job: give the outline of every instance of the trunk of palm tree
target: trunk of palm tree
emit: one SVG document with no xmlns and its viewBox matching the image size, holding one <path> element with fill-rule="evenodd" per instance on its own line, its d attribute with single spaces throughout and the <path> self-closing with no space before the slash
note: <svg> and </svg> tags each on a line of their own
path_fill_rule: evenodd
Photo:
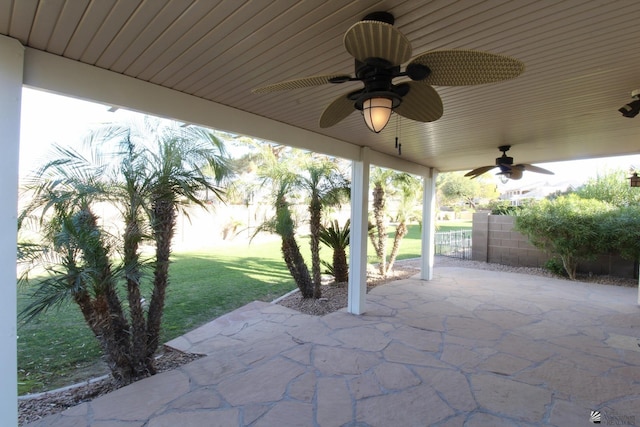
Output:
<svg viewBox="0 0 640 427">
<path fill-rule="evenodd" d="M 300 291 L 303 298 L 310 298 L 314 297 L 314 285 L 305 262 L 295 239 L 293 236 L 282 236 L 282 251 L 285 262 Z"/>
<path fill-rule="evenodd" d="M 312 298 L 314 294 L 314 286 L 306 264 L 301 253 L 295 237 L 294 223 L 291 217 L 288 203 L 283 193 L 279 193 L 276 199 L 276 233 L 281 236 L 282 243 L 281 248 L 286 265 L 300 291 L 303 298 Z"/>
<path fill-rule="evenodd" d="M 149 365 L 149 361 L 147 357 L 147 332 L 140 288 L 140 280 L 141 276 L 139 254 L 139 244 L 141 237 L 140 225 L 136 219 L 129 218 L 124 233 L 124 264 L 126 279 L 127 292 L 131 322 L 131 366 L 136 377 L 143 377 L 151 375 L 153 371 L 153 367 Z"/>
<path fill-rule="evenodd" d="M 166 289 L 168 284 L 168 273 L 170 261 L 171 247 L 171 243 L 175 229 L 176 217 L 176 212 L 173 203 L 164 200 L 156 199 L 153 204 L 152 222 L 153 236 L 156 246 L 156 262 L 154 273 L 153 290 L 149 307 L 147 322 L 147 365 L 152 368 L 152 373 L 156 373 L 152 366 L 152 358 L 159 345 L 159 341 L 160 329 L 165 300 Z"/>
<path fill-rule="evenodd" d="M 321 272 L 320 249 L 320 241 L 319 236 L 321 225 L 322 206 L 317 192 L 314 192 L 309 208 L 310 216 L 310 240 L 312 263 L 313 291 L 313 297 L 317 299 L 321 297 Z"/>
<path fill-rule="evenodd" d="M 79 239 L 79 243 L 86 263 L 96 271 L 97 294 L 92 299 L 85 289 L 77 294 L 76 301 L 80 306 L 84 316 L 104 348 L 108 363 L 116 381 L 122 384 L 127 384 L 133 381 L 135 376 L 131 368 L 130 357 L 131 351 L 129 338 L 130 334 L 130 329 L 122 308 L 121 302 L 116 291 L 116 285 L 111 269 L 111 264 L 108 251 L 101 239 L 101 232 L 97 225 L 97 219 L 90 209 L 84 208 L 75 217 L 75 223 L 78 227 L 82 235 L 87 236 L 87 240 Z"/>
<path fill-rule="evenodd" d="M 370 234 L 372 243 L 376 252 L 379 262 L 378 268 L 379 272 L 383 277 L 386 276 L 388 270 L 386 264 L 386 239 L 387 241 L 386 225 L 384 220 L 385 200 L 385 189 L 378 183 L 376 183 L 373 192 L 373 207 L 376 233 Z"/>
<path fill-rule="evenodd" d="M 396 258 L 399 252 L 400 243 L 405 236 L 406 236 L 408 232 L 408 228 L 405 221 L 401 221 L 397 226 L 392 248 L 387 266 L 387 271 L 385 275 L 392 271 Z"/>
<path fill-rule="evenodd" d="M 343 248 L 339 247 L 334 249 L 333 256 L 333 265 L 335 281 L 339 283 L 343 283 L 348 282 L 348 263 L 347 259 L 346 252 Z"/>
<path fill-rule="evenodd" d="M 109 326 L 110 322 L 108 314 L 105 317 L 105 310 L 106 304 L 104 300 L 92 300 L 85 290 L 74 295 L 74 301 L 77 303 L 86 322 L 99 342 L 105 356 L 106 362 L 109 367 L 114 380 L 119 384 L 124 385 L 132 382 L 130 370 L 125 355 L 122 354 L 121 350 L 112 336 Z"/>
</svg>

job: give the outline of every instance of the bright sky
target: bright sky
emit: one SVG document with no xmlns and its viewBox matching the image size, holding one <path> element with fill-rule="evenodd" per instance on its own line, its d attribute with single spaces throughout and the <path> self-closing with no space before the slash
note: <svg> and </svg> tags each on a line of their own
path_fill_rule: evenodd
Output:
<svg viewBox="0 0 640 427">
<path fill-rule="evenodd" d="M 23 176 L 42 164 L 48 151 L 52 144 L 57 143 L 64 146 L 79 146 L 89 130 L 102 123 L 117 121 L 126 122 L 139 115 L 125 110 L 109 111 L 109 106 L 83 101 L 76 99 L 24 88 L 22 95 L 21 126 L 20 157 L 20 175 Z"/>
<path fill-rule="evenodd" d="M 124 110 L 109 112 L 109 106 L 97 104 L 24 88 L 23 99 L 21 131 L 20 172 L 21 177 L 41 164 L 51 144 L 56 143 L 63 145 L 78 146 L 88 131 L 100 123 L 116 121 L 127 122 L 141 115 Z M 566 162 L 540 163 L 536 165 L 552 171 L 556 174 L 552 176 L 526 172 L 521 180 L 499 185 L 499 189 L 542 182 L 556 183 L 569 180 L 581 183 L 592 177 L 614 169 L 627 169 L 631 166 L 640 166 L 640 155 L 633 155 Z M 517 155 L 514 162 L 518 163 Z"/>
</svg>

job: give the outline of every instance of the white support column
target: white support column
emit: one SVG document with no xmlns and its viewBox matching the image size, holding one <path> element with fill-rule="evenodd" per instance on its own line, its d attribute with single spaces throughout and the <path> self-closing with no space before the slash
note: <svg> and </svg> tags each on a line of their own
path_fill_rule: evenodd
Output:
<svg viewBox="0 0 640 427">
<path fill-rule="evenodd" d="M 436 186 L 437 172 L 434 168 L 430 168 L 429 173 L 423 176 L 423 212 L 421 248 L 421 280 L 432 280 L 433 276 L 435 227 L 436 213 Z"/>
<path fill-rule="evenodd" d="M 351 205 L 350 244 L 348 295 L 348 312 L 359 315 L 364 313 L 366 300 L 367 247 L 368 227 L 368 199 L 369 185 L 370 151 L 368 147 L 362 147 L 360 153 L 360 159 L 352 162 Z"/>
<path fill-rule="evenodd" d="M 24 48 L 16 39 L 0 36 L 0 110 L 0 129 L 3 164 L 0 173 L 0 283 L 2 287 L 0 302 L 0 379 L 0 426 L 14 426 L 18 424 L 17 391 L 17 323 L 16 319 L 17 305 L 16 280 L 17 244 L 17 212 L 20 121 L 24 58 Z"/>
</svg>

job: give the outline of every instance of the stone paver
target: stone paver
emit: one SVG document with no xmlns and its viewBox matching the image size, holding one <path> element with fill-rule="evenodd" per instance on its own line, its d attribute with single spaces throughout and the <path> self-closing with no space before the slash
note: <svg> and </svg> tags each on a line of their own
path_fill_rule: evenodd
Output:
<svg viewBox="0 0 640 427">
<path fill-rule="evenodd" d="M 637 289 L 602 286 L 501 272 L 441 267 L 429 283 L 412 278 L 374 288 L 367 297 L 367 314 L 357 317 L 342 311 L 319 317 L 308 316 L 272 303 L 254 302 L 167 343 L 183 351 L 203 353 L 207 356 L 173 371 L 162 373 L 33 424 L 37 426 L 128 426 L 343 426 L 562 426 L 589 425 L 590 410 L 600 410 L 613 421 L 627 420 L 640 425 L 640 320 L 640 308 L 636 305 Z"/>
</svg>

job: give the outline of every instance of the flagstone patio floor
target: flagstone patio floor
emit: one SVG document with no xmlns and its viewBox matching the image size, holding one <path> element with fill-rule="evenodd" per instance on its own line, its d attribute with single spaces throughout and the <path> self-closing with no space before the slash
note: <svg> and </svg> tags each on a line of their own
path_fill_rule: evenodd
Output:
<svg viewBox="0 0 640 427">
<path fill-rule="evenodd" d="M 589 426 L 591 411 L 599 411 L 603 423 L 617 421 L 619 425 L 640 425 L 640 308 L 637 304 L 637 288 L 598 285 L 511 273 L 452 267 L 436 268 L 434 281 L 402 280 L 374 288 L 367 296 L 367 313 L 358 317 L 342 311 L 320 317 L 308 316 L 272 303 L 253 302 L 167 343 L 176 349 L 208 355 L 180 368 L 144 380 L 30 425 L 45 426 L 153 427 L 166 426 L 468 426 Z"/>
</svg>

